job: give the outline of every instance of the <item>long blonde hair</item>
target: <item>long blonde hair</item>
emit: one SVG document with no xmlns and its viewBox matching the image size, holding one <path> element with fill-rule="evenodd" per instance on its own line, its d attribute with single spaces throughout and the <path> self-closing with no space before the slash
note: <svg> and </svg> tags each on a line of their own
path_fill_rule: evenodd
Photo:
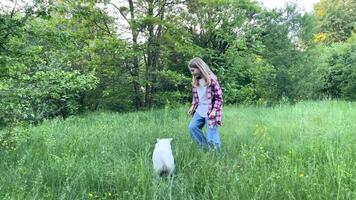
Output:
<svg viewBox="0 0 356 200">
<path fill-rule="evenodd" d="M 198 68 L 200 71 L 203 79 L 204 79 L 208 86 L 211 84 L 210 75 L 211 75 L 215 76 L 213 72 L 211 71 L 209 67 L 201 58 L 197 57 L 194 58 L 190 60 L 188 65 L 188 69 L 193 68 Z M 196 87 L 198 86 L 198 79 L 193 74 L 192 79 L 192 85 Z"/>
</svg>

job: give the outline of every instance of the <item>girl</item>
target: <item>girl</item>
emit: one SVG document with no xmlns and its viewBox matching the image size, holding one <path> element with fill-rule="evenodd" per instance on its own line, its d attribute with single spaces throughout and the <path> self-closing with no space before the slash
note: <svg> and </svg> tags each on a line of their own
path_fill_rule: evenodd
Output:
<svg viewBox="0 0 356 200">
<path fill-rule="evenodd" d="M 217 128 L 217 125 L 222 125 L 221 121 L 222 113 L 222 105 L 223 101 L 222 96 L 222 91 L 216 77 L 212 72 L 207 64 L 200 58 L 193 58 L 189 63 L 188 67 L 192 76 L 192 96 L 193 94 L 192 106 L 187 113 L 193 116 L 191 121 L 189 125 L 189 130 L 192 138 L 197 145 L 201 148 L 205 147 L 207 145 L 209 149 L 220 151 L 221 143 Z M 206 127 L 206 138 L 203 134 L 202 129 L 205 123 Z"/>
</svg>

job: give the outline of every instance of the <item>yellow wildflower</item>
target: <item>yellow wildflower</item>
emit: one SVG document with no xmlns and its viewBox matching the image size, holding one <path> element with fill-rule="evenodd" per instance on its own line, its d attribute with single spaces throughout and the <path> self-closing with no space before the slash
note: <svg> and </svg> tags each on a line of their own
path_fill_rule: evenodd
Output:
<svg viewBox="0 0 356 200">
<path fill-rule="evenodd" d="M 322 9 L 316 9 L 315 15 L 318 17 L 323 17 L 325 15 L 325 11 Z"/>
<path fill-rule="evenodd" d="M 261 56 L 257 56 L 257 54 L 254 58 L 254 61 L 253 62 L 257 64 L 261 63 L 263 60 Z"/>
<path fill-rule="evenodd" d="M 322 42 L 326 39 L 327 35 L 325 33 L 321 32 L 320 33 L 314 34 L 314 42 Z"/>
</svg>

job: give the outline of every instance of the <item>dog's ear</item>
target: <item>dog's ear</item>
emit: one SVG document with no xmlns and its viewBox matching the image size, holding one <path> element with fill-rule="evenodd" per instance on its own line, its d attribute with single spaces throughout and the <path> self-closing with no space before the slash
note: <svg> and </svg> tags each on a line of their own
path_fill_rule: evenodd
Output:
<svg viewBox="0 0 356 200">
<path fill-rule="evenodd" d="M 158 138 L 157 137 L 156 142 L 159 142 L 160 139 Z"/>
</svg>

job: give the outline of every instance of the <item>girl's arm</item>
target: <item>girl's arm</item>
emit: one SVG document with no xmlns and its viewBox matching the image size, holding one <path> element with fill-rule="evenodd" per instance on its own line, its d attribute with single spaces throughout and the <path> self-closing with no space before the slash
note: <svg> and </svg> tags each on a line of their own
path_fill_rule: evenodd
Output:
<svg viewBox="0 0 356 200">
<path fill-rule="evenodd" d="M 192 107 L 198 106 L 197 105 L 199 100 L 198 99 L 197 89 L 198 88 L 194 87 L 192 89 Z"/>
<path fill-rule="evenodd" d="M 193 87 L 192 90 L 192 103 L 191 107 L 188 112 L 189 115 L 193 115 L 196 108 L 198 104 L 198 96 L 196 87 Z"/>
<path fill-rule="evenodd" d="M 213 94 L 215 99 L 213 107 L 213 110 L 221 110 L 222 104 L 223 104 L 222 91 L 220 86 L 218 82 L 218 81 L 213 79 L 212 84 L 213 82 Z"/>
</svg>

